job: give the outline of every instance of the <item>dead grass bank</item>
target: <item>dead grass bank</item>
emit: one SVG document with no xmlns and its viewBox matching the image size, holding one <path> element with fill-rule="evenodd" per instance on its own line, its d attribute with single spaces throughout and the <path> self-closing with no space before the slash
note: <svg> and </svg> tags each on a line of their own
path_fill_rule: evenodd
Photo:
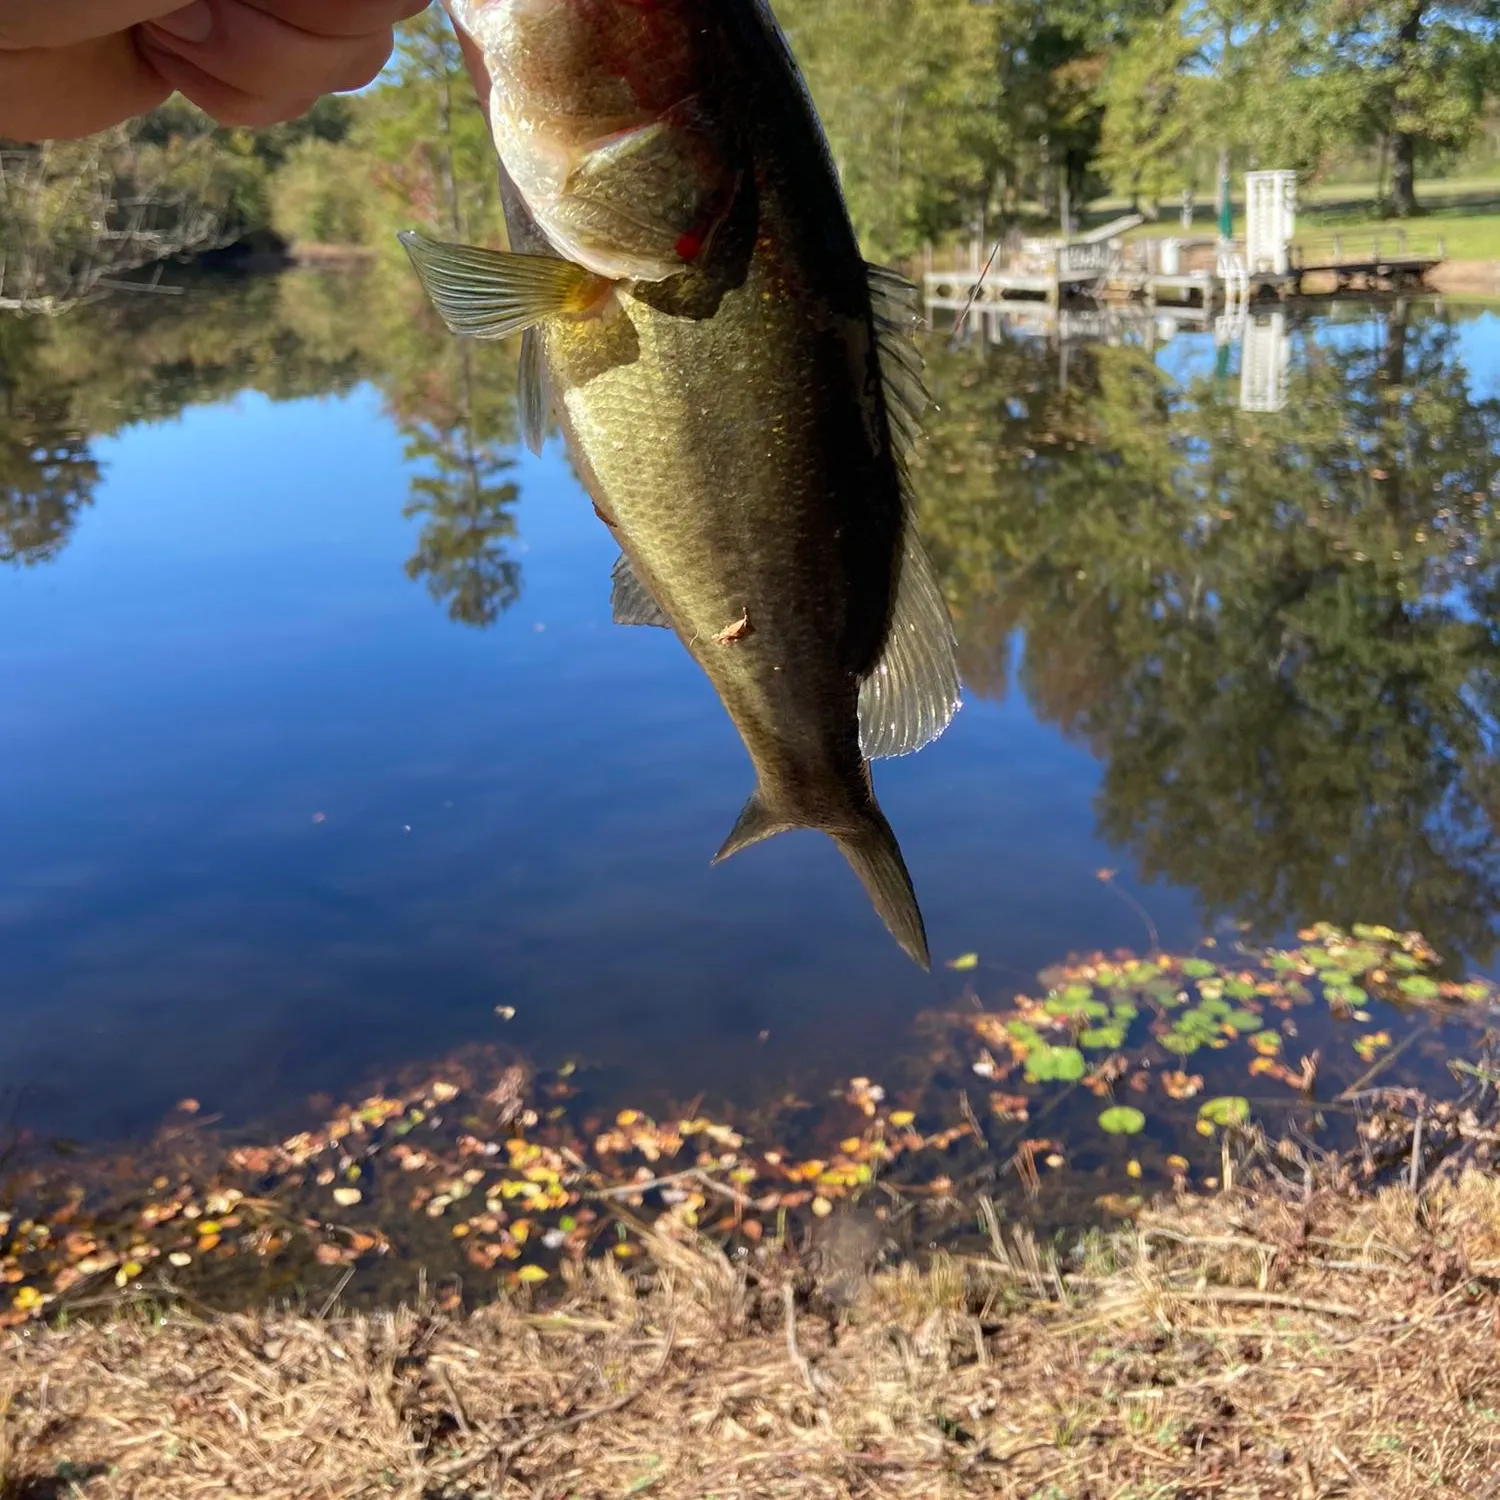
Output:
<svg viewBox="0 0 1500 1500">
<path fill-rule="evenodd" d="M 1500 1178 L 1474 1167 L 1414 1193 L 1405 1185 L 1366 1196 L 1344 1183 L 1273 1184 L 1168 1206 L 1059 1260 L 1022 1232 L 994 1226 L 991 1254 L 867 1276 L 842 1313 L 809 1296 L 805 1270 L 733 1267 L 719 1252 L 658 1240 L 655 1270 L 641 1282 L 613 1264 L 588 1269 L 562 1304 L 538 1310 L 510 1300 L 468 1316 L 418 1309 L 371 1317 L 149 1315 L 126 1309 L 105 1324 L 10 1333 L 0 1350 L 5 1500 L 242 1497 L 663 1497 L 1045 1497 L 1070 1500 L 1500 1497 Z"/>
</svg>

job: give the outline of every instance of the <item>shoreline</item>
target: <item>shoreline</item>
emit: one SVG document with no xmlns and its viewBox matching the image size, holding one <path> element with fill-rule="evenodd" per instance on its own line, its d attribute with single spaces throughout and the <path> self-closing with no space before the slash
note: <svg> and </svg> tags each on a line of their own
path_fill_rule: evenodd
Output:
<svg viewBox="0 0 1500 1500">
<path fill-rule="evenodd" d="M 1478 1499 L 1493 1480 L 1500 1439 L 1500 1188 L 1493 1086 L 1487 1109 L 1452 1118 L 1444 1152 L 1419 1177 L 1365 1190 L 1356 1156 L 1313 1160 L 1299 1145 L 1247 1135 L 1237 1145 L 1236 1187 L 1156 1204 L 1135 1223 L 1059 1251 L 991 1215 L 984 1250 L 856 1271 L 791 1251 L 737 1262 L 683 1228 L 647 1235 L 650 1268 L 634 1272 L 608 1262 L 574 1270 L 560 1297 L 541 1304 L 527 1289 L 466 1313 L 431 1297 L 391 1313 L 342 1315 L 334 1306 L 217 1317 L 133 1301 L 98 1323 L 6 1334 L 0 1342 L 0 1491 L 8 1495 L 67 1494 L 97 1500 L 239 1496 L 658 1496 L 665 1500 L 771 1496 L 1138 1500 L 1201 1496 L 1302 1500 L 1389 1494 Z M 1414 1118 L 1367 1146 L 1400 1178 L 1417 1129 Z"/>
</svg>

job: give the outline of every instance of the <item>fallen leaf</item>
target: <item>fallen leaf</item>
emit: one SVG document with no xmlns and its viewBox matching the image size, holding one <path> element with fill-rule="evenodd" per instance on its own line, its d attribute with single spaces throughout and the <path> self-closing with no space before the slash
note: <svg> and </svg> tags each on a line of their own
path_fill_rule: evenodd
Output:
<svg viewBox="0 0 1500 1500">
<path fill-rule="evenodd" d="M 727 626 L 714 636 L 715 643 L 723 646 L 739 642 L 753 633 L 747 608 L 738 620 Z"/>
<path fill-rule="evenodd" d="M 342 1207 L 351 1207 L 361 1202 L 363 1195 L 359 1189 L 351 1187 L 336 1188 L 331 1195 L 336 1203 Z"/>
<path fill-rule="evenodd" d="M 952 970 L 963 972 L 972 970 L 977 968 L 980 962 L 978 952 L 969 952 L 947 961 L 946 966 Z"/>
<path fill-rule="evenodd" d="M 813 1198 L 811 1206 L 812 1212 L 818 1217 L 822 1218 L 827 1217 L 832 1213 L 833 1209 L 831 1202 L 826 1198 L 820 1195 Z"/>
</svg>

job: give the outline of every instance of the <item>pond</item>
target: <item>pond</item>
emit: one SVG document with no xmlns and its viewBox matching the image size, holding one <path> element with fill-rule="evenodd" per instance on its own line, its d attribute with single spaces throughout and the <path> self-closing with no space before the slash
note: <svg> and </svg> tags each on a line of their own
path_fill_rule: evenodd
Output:
<svg viewBox="0 0 1500 1500">
<path fill-rule="evenodd" d="M 1035 988 L 1035 973 L 1075 952 L 1283 940 L 1316 920 L 1422 930 L 1453 975 L 1492 963 L 1497 912 L 1500 676 L 1500 316 L 1486 308 L 1386 302 L 1291 314 L 1275 328 L 1279 410 L 1247 410 L 1237 341 L 1151 323 L 1065 346 L 1000 326 L 928 344 L 935 413 L 917 474 L 926 529 L 955 609 L 967 703 L 943 741 L 875 773 L 925 910 L 937 965 L 924 976 L 890 942 L 831 843 L 793 835 L 709 869 L 751 785 L 748 761 L 716 698 L 672 637 L 610 624 L 611 546 L 555 441 L 535 460 L 515 443 L 513 351 L 450 340 L 401 278 L 381 272 L 192 283 L 179 295 L 125 296 L 54 321 L 0 324 L 0 764 L 5 836 L 0 845 L 0 1083 L 10 1121 L 53 1135 L 112 1142 L 149 1130 L 186 1095 L 245 1132 L 297 1127 L 312 1097 L 347 1099 L 405 1065 L 494 1042 L 549 1069 L 576 1062 L 606 1106 L 696 1100 L 728 1111 L 883 1075 L 927 1046 L 919 1018 Z M 1398 1076 L 1441 1072 L 1441 1047 L 1412 1051 Z"/>
</svg>

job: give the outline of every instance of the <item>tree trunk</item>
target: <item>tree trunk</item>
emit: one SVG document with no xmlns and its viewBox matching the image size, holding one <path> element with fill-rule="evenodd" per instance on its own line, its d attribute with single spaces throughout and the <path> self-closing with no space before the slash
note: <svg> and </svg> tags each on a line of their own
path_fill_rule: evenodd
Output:
<svg viewBox="0 0 1500 1500">
<path fill-rule="evenodd" d="M 1415 166 L 1416 138 L 1410 130 L 1396 129 L 1391 132 L 1392 181 L 1391 186 L 1391 210 L 1397 217 L 1408 217 L 1419 212 L 1415 194 Z M 1402 21 L 1398 33 L 1399 45 L 1395 60 L 1398 73 L 1410 63 L 1421 42 L 1427 0 L 1415 0 Z"/>
<path fill-rule="evenodd" d="M 1411 132 L 1399 131 L 1391 136 L 1391 212 L 1398 217 L 1409 217 L 1419 212 L 1415 193 L 1415 140 Z"/>
</svg>

